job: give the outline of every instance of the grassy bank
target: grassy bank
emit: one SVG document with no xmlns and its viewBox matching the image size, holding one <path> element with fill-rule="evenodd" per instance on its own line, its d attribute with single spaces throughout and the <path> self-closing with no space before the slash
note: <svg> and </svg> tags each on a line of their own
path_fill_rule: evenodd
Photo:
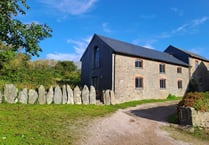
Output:
<svg viewBox="0 0 209 145">
<path fill-rule="evenodd" d="M 158 102 L 169 101 L 166 99 L 164 100 L 148 100 L 136 101 L 114 105 L 107 106 L 103 105 L 99 106 L 95 105 L 37 105 L 10 104 L 0 104 L 0 145 L 7 144 L 5 145 L 22 144 L 20 145 L 29 144 L 60 144 L 64 145 L 71 144 L 79 138 L 83 128 L 93 119 L 97 117 L 105 116 L 105 115 L 116 111 L 116 110 L 134 106 L 141 104 L 154 102 Z"/>
</svg>

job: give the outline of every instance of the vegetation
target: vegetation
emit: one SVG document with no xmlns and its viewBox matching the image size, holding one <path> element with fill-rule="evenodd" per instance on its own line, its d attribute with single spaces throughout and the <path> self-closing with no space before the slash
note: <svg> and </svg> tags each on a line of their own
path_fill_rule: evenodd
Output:
<svg viewBox="0 0 209 145">
<path fill-rule="evenodd" d="M 178 106 L 193 107 L 197 110 L 202 111 L 209 111 L 209 92 L 190 92 L 188 93 L 187 93 L 179 103 Z"/>
<path fill-rule="evenodd" d="M 176 98 L 176 96 L 171 94 L 169 94 L 167 98 L 167 99 L 171 99 L 171 100 Z"/>
<path fill-rule="evenodd" d="M 84 132 L 83 130 L 88 123 L 97 117 L 105 116 L 110 113 L 114 112 L 119 109 L 134 106 L 145 103 L 167 101 L 169 100 L 145 100 L 129 102 L 121 104 L 115 105 L 102 105 L 98 106 L 94 105 L 41 105 L 34 105 L 12 104 L 0 104 L 0 137 L 0 144 L 8 144 L 6 145 L 19 144 L 23 145 L 26 144 L 64 144 L 74 144 L 75 141 L 81 137 Z"/>
<path fill-rule="evenodd" d="M 43 60 L 31 61 L 31 56 L 38 56 L 42 49 L 39 45 L 40 41 L 52 36 L 52 29 L 45 24 L 40 24 L 36 23 L 26 24 L 16 19 L 18 16 L 26 14 L 26 10 L 30 9 L 25 0 L 5 0 L 0 2 L 0 89 L 7 83 L 12 83 L 21 88 L 25 87 L 30 88 L 35 88 L 42 84 L 47 87 L 51 85 L 55 85 L 58 81 L 62 80 L 63 83 L 66 79 L 71 85 L 76 85 L 79 83 L 80 73 L 76 70 L 76 66 L 70 61 L 64 61 L 56 62 L 52 60 Z"/>
<path fill-rule="evenodd" d="M 72 61 L 57 61 L 59 62 L 52 60 L 42 60 L 30 61 L 29 56 L 25 54 L 21 53 L 18 53 L 13 55 L 15 56 L 3 64 L 0 70 L 0 88 L 3 88 L 6 83 L 11 83 L 15 84 L 18 88 L 36 88 L 40 86 L 40 85 L 44 85 L 47 89 L 48 88 L 52 85 L 53 86 L 57 84 L 58 83 L 67 83 L 72 86 L 79 85 L 80 79 L 80 72 Z"/>
<path fill-rule="evenodd" d="M 208 144 L 209 138 L 209 131 L 205 129 L 198 128 L 198 127 L 188 129 L 180 128 L 182 127 L 178 127 L 171 125 L 173 126 L 165 126 L 161 128 L 169 132 L 170 136 L 171 136 L 175 139 L 180 140 L 194 144 Z"/>
<path fill-rule="evenodd" d="M 15 18 L 19 15 L 24 15 L 26 14 L 25 10 L 31 8 L 27 5 L 26 0 L 5 0 L 0 2 L 0 42 L 4 47 L 4 49 L 0 48 L 1 52 L 8 54 L 10 54 L 10 52 L 16 52 L 24 49 L 25 53 L 35 56 L 39 56 L 39 52 L 43 50 L 39 47 L 39 42 L 44 39 L 51 36 L 52 29 L 48 26 L 44 24 L 44 25 L 39 24 L 37 23 L 25 24 Z"/>
</svg>

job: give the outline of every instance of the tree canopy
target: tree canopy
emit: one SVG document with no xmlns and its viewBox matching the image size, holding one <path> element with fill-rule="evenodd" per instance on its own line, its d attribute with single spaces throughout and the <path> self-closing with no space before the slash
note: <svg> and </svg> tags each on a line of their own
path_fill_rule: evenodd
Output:
<svg viewBox="0 0 209 145">
<path fill-rule="evenodd" d="M 26 14 L 25 10 L 31 8 L 27 5 L 26 0 L 3 0 L 5 1 L 0 1 L 0 39 L 1 43 L 0 48 L 1 52 L 3 51 L 1 45 L 4 45 L 9 47 L 13 52 L 20 50 L 20 49 L 24 49 L 25 53 L 26 53 L 33 56 L 39 56 L 39 52 L 43 51 L 39 45 L 39 42 L 44 39 L 52 36 L 51 34 L 52 30 L 50 27 L 45 24 L 32 23 L 30 24 L 25 24 L 14 18 L 19 15 L 24 15 Z"/>
</svg>

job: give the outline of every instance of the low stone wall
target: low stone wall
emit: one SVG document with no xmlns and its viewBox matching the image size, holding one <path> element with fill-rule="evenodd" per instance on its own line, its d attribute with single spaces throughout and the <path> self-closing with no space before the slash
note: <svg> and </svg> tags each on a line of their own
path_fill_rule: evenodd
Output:
<svg viewBox="0 0 209 145">
<path fill-rule="evenodd" d="M 51 103 L 58 104 L 96 104 L 96 91 L 94 87 L 90 85 L 90 90 L 85 84 L 81 91 L 77 85 L 73 90 L 72 90 L 70 86 L 68 85 L 64 85 L 61 87 L 57 85 L 55 88 L 51 87 L 47 91 L 42 84 L 37 90 L 25 88 L 19 91 L 13 84 L 6 84 L 3 91 L 3 95 L 0 91 L 0 103 L 4 102 L 11 103 L 19 103 L 17 102 L 24 104 L 53 104 Z M 114 95 L 113 91 L 109 90 L 106 90 L 107 93 L 105 93 L 104 100 L 111 100 L 109 101 L 104 101 L 104 104 L 114 104 Z"/>
<path fill-rule="evenodd" d="M 209 128 L 209 112 L 202 112 L 198 111 L 191 107 L 179 107 L 179 115 L 178 113 L 180 124 L 183 125 L 189 125 L 203 127 Z"/>
</svg>

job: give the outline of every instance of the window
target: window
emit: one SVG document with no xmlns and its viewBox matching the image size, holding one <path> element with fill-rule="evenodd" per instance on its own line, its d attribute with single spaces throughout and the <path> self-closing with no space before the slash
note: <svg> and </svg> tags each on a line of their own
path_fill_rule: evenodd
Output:
<svg viewBox="0 0 209 145">
<path fill-rule="evenodd" d="M 161 89 L 166 88 L 166 79 L 160 79 L 160 87 Z"/>
<path fill-rule="evenodd" d="M 165 73 L 165 64 L 161 64 L 160 63 L 159 68 L 160 73 Z"/>
<path fill-rule="evenodd" d="M 141 77 L 136 77 L 135 80 L 135 88 L 143 88 L 143 78 Z"/>
<path fill-rule="evenodd" d="M 197 68 L 199 64 L 199 63 L 196 59 L 195 64 L 195 69 L 197 69 Z"/>
<path fill-rule="evenodd" d="M 98 48 L 95 48 L 94 57 L 94 66 L 95 68 L 99 68 L 100 66 L 100 48 L 96 47 Z"/>
<path fill-rule="evenodd" d="M 177 73 L 182 73 L 182 68 L 181 67 L 177 67 Z"/>
<path fill-rule="evenodd" d="M 138 68 L 143 68 L 143 60 L 137 59 L 135 62 L 135 67 Z"/>
<path fill-rule="evenodd" d="M 182 84 L 182 80 L 178 80 L 177 85 L 178 85 L 178 89 L 182 89 L 183 88 Z"/>
</svg>

